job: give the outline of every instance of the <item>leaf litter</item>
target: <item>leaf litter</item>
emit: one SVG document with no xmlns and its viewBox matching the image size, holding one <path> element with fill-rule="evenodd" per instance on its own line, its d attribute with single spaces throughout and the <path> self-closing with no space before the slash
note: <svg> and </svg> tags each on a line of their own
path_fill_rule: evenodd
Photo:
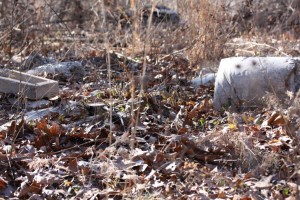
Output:
<svg viewBox="0 0 300 200">
<path fill-rule="evenodd" d="M 159 79 L 152 78 L 144 95 L 139 102 L 136 96 L 127 95 L 127 91 L 118 89 L 123 79 L 119 77 L 123 68 L 114 67 L 115 80 L 112 90 L 113 106 L 111 128 L 109 122 L 109 96 L 104 75 L 101 82 L 87 81 L 80 85 L 65 85 L 56 104 L 47 109 L 37 106 L 34 117 L 34 107 L 28 107 L 24 114 L 20 114 L 1 130 L 1 163 L 2 167 L 0 180 L 1 194 L 8 197 L 57 199 L 62 198 L 74 199 L 129 198 L 146 197 L 150 193 L 152 198 L 163 198 L 170 197 L 187 199 L 192 198 L 215 199 L 252 199 L 298 196 L 299 188 L 294 184 L 299 184 L 299 150 L 297 138 L 291 129 L 291 123 L 287 115 L 280 111 L 267 110 L 262 112 L 252 111 L 240 113 L 218 113 L 212 109 L 213 86 L 201 86 L 195 89 L 187 82 L 179 83 L 178 80 L 168 79 L 167 90 L 161 80 L 170 78 L 173 70 L 180 70 L 183 76 L 189 77 L 189 70 L 174 65 L 166 72 L 150 61 L 148 65 L 160 75 Z M 112 132 L 112 144 L 109 144 L 110 127 Z M 90 81 L 94 73 L 83 78 Z M 123 61 L 116 58 L 111 61 L 118 63 Z M 140 111 L 139 119 L 136 114 L 138 106 Z M 136 131 L 136 136 L 132 137 L 133 127 Z M 101 67 L 98 71 L 103 70 L 107 67 Z M 135 90 L 139 90 L 138 84 Z M 134 147 L 130 146 L 133 141 Z"/>
<path fill-rule="evenodd" d="M 243 200 L 256 199 L 299 199 L 300 172 L 299 129 L 298 110 L 294 107 L 285 110 L 272 108 L 263 110 L 255 110 L 238 113 L 227 112 L 216 112 L 212 106 L 214 87 L 208 84 L 195 87 L 189 80 L 195 75 L 189 60 L 179 53 L 163 55 L 153 55 L 146 58 L 146 77 L 141 76 L 143 56 L 133 58 L 120 51 L 97 51 L 91 46 L 82 44 L 83 48 L 90 49 L 83 58 L 64 58 L 63 62 L 78 60 L 84 69 L 84 77 L 73 77 L 68 73 L 68 77 L 47 73 L 43 75 L 60 81 L 60 95 L 52 99 L 33 102 L 1 94 L 0 127 L 1 144 L 0 149 L 0 195 L 6 198 L 25 199 L 167 199 L 239 199 Z M 110 89 L 107 67 L 107 53 L 110 55 L 112 81 Z M 140 96 L 141 84 L 145 92 Z M 52 66 L 46 59 L 43 63 Z"/>
</svg>

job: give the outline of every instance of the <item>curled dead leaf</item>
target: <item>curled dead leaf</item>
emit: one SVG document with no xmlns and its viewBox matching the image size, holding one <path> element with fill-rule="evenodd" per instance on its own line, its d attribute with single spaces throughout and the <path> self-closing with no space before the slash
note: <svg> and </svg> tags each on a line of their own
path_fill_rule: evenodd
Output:
<svg viewBox="0 0 300 200">
<path fill-rule="evenodd" d="M 287 121 L 283 115 L 280 115 L 276 117 L 272 123 L 272 125 L 279 126 L 286 126 L 287 125 Z"/>
<path fill-rule="evenodd" d="M 261 126 L 263 127 L 272 126 L 283 126 L 287 125 L 287 120 L 285 116 L 279 112 L 277 111 L 273 111 L 275 112 L 272 112 L 271 116 L 263 122 Z"/>
<path fill-rule="evenodd" d="M 269 119 L 268 120 L 268 124 L 270 124 L 281 114 L 277 111 L 273 111 Z"/>
</svg>

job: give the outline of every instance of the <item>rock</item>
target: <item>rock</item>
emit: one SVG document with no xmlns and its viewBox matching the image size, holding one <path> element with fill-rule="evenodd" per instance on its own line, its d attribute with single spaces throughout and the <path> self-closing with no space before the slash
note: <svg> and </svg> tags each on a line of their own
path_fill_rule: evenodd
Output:
<svg viewBox="0 0 300 200">
<path fill-rule="evenodd" d="M 41 55 L 36 52 L 32 52 L 29 56 L 25 57 L 23 57 L 20 55 L 16 55 L 12 57 L 12 61 L 20 66 L 20 70 L 28 70 L 42 65 L 50 63 L 54 63 L 55 61 L 55 59 L 50 57 L 50 58 L 45 57 Z"/>
<path fill-rule="evenodd" d="M 55 59 L 53 58 L 48 58 L 41 55 L 37 53 L 33 52 L 28 56 L 27 57 L 21 65 L 21 70 L 26 70 L 30 69 L 46 64 L 50 63 L 54 63 L 55 61 Z"/>
<path fill-rule="evenodd" d="M 51 101 L 43 99 L 42 100 L 32 101 L 28 101 L 26 107 L 29 110 L 36 110 L 40 109 L 49 108 L 51 105 Z"/>
<path fill-rule="evenodd" d="M 152 23 L 158 25 L 156 24 L 172 25 L 176 25 L 180 23 L 181 19 L 179 14 L 174 10 L 169 8 L 169 7 L 162 5 L 157 5 L 154 9 L 152 15 Z M 141 16 L 142 22 L 146 25 L 151 14 L 152 6 L 153 5 L 146 4 L 142 9 Z M 132 10 L 131 9 L 127 9 L 125 13 L 121 13 L 120 18 L 124 20 L 121 20 L 124 22 L 125 19 L 125 21 L 129 22 L 129 21 L 133 20 L 134 15 Z"/>
<path fill-rule="evenodd" d="M 300 74 L 299 65 L 300 57 L 232 57 L 230 58 L 222 59 L 220 63 L 215 82 L 214 103 L 214 109 L 221 110 L 225 107 L 231 106 L 234 108 L 244 108 L 263 105 L 262 97 L 268 93 L 275 94 L 281 101 L 288 97 L 287 92 L 294 92 L 298 91 L 300 84 Z"/>
<path fill-rule="evenodd" d="M 96 115 L 100 113 L 104 113 L 102 112 L 106 109 L 103 108 L 107 105 L 105 103 L 101 102 L 98 102 L 94 103 L 89 103 L 85 104 L 86 110 L 87 110 L 89 115 L 91 116 Z"/>
<path fill-rule="evenodd" d="M 66 80 L 81 81 L 84 77 L 86 73 L 84 67 L 81 63 L 82 62 L 74 61 L 69 61 L 71 62 L 67 62 L 53 63 L 40 66 L 28 71 L 27 72 L 27 73 L 35 75 L 43 76 L 45 75 L 47 76 L 52 75 L 56 79 L 62 80 Z"/>
<path fill-rule="evenodd" d="M 64 116 L 67 117 L 72 117 L 74 119 L 79 118 L 77 119 L 81 118 L 81 119 L 87 116 L 87 112 L 86 107 L 80 102 L 72 101 L 68 101 L 64 103 L 63 104 L 63 108 Z"/>
<path fill-rule="evenodd" d="M 180 17 L 176 11 L 169 8 L 165 6 L 161 5 L 157 5 L 153 12 L 153 17 L 152 19 L 154 23 L 160 23 L 165 22 L 173 24 L 178 24 L 180 21 Z M 150 15 L 151 10 L 151 6 L 147 7 L 145 7 L 145 10 L 143 14 L 143 18 L 147 21 Z"/>
</svg>

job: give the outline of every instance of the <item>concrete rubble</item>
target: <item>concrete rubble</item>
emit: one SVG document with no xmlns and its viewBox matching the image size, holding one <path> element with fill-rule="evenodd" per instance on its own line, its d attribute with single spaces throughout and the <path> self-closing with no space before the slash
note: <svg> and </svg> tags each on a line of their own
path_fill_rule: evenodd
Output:
<svg viewBox="0 0 300 200">
<path fill-rule="evenodd" d="M 49 98 L 53 97 L 59 94 L 59 88 L 58 83 L 59 82 L 48 79 L 28 74 L 13 70 L 8 70 L 4 69 L 0 71 L 0 92 L 8 94 L 11 93 L 16 95 L 20 95 L 29 99 L 36 100 L 41 99 L 46 97 Z"/>
</svg>

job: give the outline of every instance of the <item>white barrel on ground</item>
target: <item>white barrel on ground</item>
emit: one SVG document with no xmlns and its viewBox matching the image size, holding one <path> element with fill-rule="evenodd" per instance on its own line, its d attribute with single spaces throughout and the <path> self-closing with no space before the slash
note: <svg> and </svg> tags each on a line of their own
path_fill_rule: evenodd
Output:
<svg viewBox="0 0 300 200">
<path fill-rule="evenodd" d="M 261 105 L 262 101 L 262 97 L 268 93 L 271 93 L 282 99 L 287 97 L 287 91 L 295 92 L 299 89 L 300 81 L 299 65 L 300 57 L 229 57 L 221 60 L 215 81 L 214 102 L 214 108 L 218 110 L 231 106 L 235 108 Z"/>
</svg>

